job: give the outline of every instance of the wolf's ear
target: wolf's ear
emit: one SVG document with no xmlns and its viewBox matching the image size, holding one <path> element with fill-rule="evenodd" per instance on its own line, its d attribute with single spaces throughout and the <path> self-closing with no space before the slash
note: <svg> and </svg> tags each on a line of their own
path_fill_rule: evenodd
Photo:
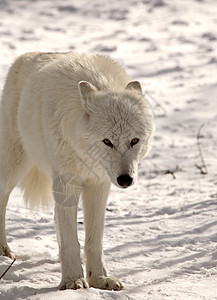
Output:
<svg viewBox="0 0 217 300">
<path fill-rule="evenodd" d="M 86 100 L 92 96 L 90 95 L 94 95 L 92 94 L 97 91 L 96 87 L 94 86 L 90 83 L 86 81 L 80 81 L 78 85 L 79 90 L 81 97 L 85 100 Z"/>
<path fill-rule="evenodd" d="M 141 84 L 137 81 L 133 81 L 129 83 L 128 83 L 126 87 L 124 88 L 127 90 L 133 90 L 141 94 L 142 94 L 142 89 Z"/>
<path fill-rule="evenodd" d="M 90 99 L 94 94 L 97 90 L 95 86 L 94 86 L 90 83 L 86 81 L 80 81 L 78 85 L 78 89 L 80 94 L 82 103 L 84 107 L 87 111 L 88 113 L 90 110 Z"/>
</svg>

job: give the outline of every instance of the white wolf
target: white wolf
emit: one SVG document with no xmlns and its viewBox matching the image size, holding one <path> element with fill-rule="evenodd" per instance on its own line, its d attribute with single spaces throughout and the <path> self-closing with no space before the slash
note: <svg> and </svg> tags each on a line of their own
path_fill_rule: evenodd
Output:
<svg viewBox="0 0 217 300">
<path fill-rule="evenodd" d="M 28 53 L 19 57 L 12 66 L 7 77 L 0 108 L 0 255 L 13 256 L 7 244 L 5 233 L 5 213 L 9 195 L 14 187 L 20 182 L 24 192 L 24 196 L 31 207 L 38 203 L 45 206 L 53 191 L 55 202 L 55 215 L 62 273 L 61 289 L 69 288 L 73 289 L 90 287 L 118 290 L 123 287 L 120 281 L 113 277 L 107 275 L 103 260 L 102 242 L 106 202 L 108 197 L 111 182 L 117 186 L 123 188 L 133 185 L 137 177 L 138 164 L 141 159 L 148 151 L 153 133 L 153 123 L 146 104 L 139 82 L 130 80 L 123 68 L 107 56 L 70 53 Z M 85 232 L 86 280 L 84 276 L 80 258 L 80 247 L 77 236 L 77 200 L 82 193 L 83 203 Z"/>
</svg>

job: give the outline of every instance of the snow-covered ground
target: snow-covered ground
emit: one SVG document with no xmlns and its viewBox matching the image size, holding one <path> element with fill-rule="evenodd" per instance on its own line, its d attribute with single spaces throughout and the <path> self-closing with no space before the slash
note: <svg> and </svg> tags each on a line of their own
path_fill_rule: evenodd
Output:
<svg viewBox="0 0 217 300">
<path fill-rule="evenodd" d="M 77 1 L 63 0 L 50 1 L 0 0 L 0 88 L 2 89 L 6 74 L 10 65 L 17 55 L 30 51 L 64 51 L 73 50 L 87 52 L 102 52 L 110 55 L 124 65 L 133 79 L 141 81 L 148 100 L 153 109 L 156 125 L 156 135 L 152 150 L 140 167 L 140 178 L 137 186 L 124 191 L 114 187 L 109 198 L 104 238 L 105 260 L 109 271 L 124 283 L 125 289 L 119 292 L 98 290 L 94 289 L 57 291 L 60 279 L 60 266 L 58 260 L 58 251 L 52 211 L 32 213 L 24 206 L 19 188 L 15 189 L 10 199 L 7 214 L 7 232 L 9 245 L 17 256 L 17 260 L 0 282 L 0 299 L 63 300 L 73 299 L 78 300 L 95 299 L 146 300 L 165 299 L 178 300 L 217 299 L 217 117 L 217 0 L 81 0 Z M 198 130 L 203 123 L 200 135 L 200 143 L 208 171 L 208 175 L 202 175 L 195 164 L 201 165 L 197 142 Z M 5 257 L 0 257 L 0 276 L 12 261 Z M 84 239 L 82 220 L 82 212 L 80 208 L 79 215 L 79 235 L 82 246 Z"/>
</svg>

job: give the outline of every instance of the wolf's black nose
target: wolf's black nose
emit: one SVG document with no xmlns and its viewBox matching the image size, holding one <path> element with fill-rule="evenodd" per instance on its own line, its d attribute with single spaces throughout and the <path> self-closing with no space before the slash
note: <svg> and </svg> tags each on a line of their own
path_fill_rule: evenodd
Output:
<svg viewBox="0 0 217 300">
<path fill-rule="evenodd" d="M 132 184 L 133 180 L 133 178 L 127 174 L 124 174 L 120 175 L 118 178 L 117 176 L 117 181 L 120 186 L 125 187 L 125 188 L 130 186 Z"/>
</svg>

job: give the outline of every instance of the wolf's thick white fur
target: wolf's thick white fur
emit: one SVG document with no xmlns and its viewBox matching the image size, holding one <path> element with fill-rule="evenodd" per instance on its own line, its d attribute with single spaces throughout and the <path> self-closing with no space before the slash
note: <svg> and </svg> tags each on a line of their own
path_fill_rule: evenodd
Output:
<svg viewBox="0 0 217 300">
<path fill-rule="evenodd" d="M 32 207 L 39 205 L 45 206 L 52 197 L 52 189 L 55 202 L 55 215 L 62 271 L 62 277 L 60 288 L 81 288 L 90 286 L 105 289 L 122 289 L 122 284 L 116 278 L 108 276 L 104 265 L 102 244 L 105 210 L 111 182 L 116 185 L 123 188 L 131 185 L 136 181 L 138 164 L 150 147 L 150 143 L 153 132 L 153 124 L 143 97 L 140 84 L 136 82 L 131 82 L 123 68 L 108 57 L 100 55 L 91 55 L 71 53 L 28 53 L 19 57 L 12 66 L 9 72 L 3 92 L 0 110 L 0 255 L 13 256 L 7 244 L 5 233 L 5 214 L 8 198 L 12 190 L 20 182 L 27 202 Z M 86 273 L 87 281 L 84 277 L 80 259 L 80 248 L 77 236 L 77 204 L 81 193 L 83 200 L 85 234 Z"/>
</svg>

